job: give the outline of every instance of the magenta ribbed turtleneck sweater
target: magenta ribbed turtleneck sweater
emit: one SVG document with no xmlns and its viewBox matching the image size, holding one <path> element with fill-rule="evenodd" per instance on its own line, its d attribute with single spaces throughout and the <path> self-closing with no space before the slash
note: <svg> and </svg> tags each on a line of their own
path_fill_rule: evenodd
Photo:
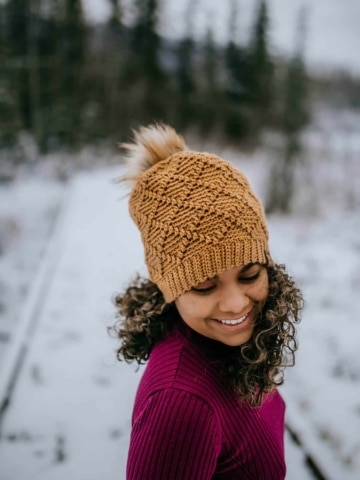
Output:
<svg viewBox="0 0 360 480">
<path fill-rule="evenodd" d="M 127 467 L 127 480 L 283 480 L 285 476 L 284 447 L 284 402 L 277 391 L 267 395 L 260 407 L 251 407 L 245 402 L 238 401 L 229 387 L 225 386 L 219 377 L 219 361 L 232 349 L 198 334 L 179 320 L 173 331 L 162 341 L 154 347 L 139 386 L 134 407 L 133 422 Z"/>
</svg>

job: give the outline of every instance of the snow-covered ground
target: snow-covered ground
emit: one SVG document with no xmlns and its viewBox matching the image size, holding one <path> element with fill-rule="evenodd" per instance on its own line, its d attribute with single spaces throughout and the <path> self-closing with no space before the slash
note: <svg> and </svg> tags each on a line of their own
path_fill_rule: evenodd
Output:
<svg viewBox="0 0 360 480">
<path fill-rule="evenodd" d="M 97 480 L 101 478 L 125 478 L 124 472 L 133 398 L 141 374 L 135 367 L 115 361 L 116 341 L 108 336 L 106 328 L 115 321 L 111 297 L 131 279 L 135 271 L 144 271 L 139 235 L 127 214 L 127 204 L 123 189 L 110 181 L 120 172 L 120 168 L 79 174 L 67 188 L 53 186 L 50 190 L 45 182 L 10 186 L 2 192 L 0 217 L 4 218 L 9 209 L 9 218 L 26 218 L 33 236 L 45 217 L 47 226 L 40 237 L 45 238 L 51 223 L 45 205 L 53 212 L 61 198 L 64 206 L 41 262 L 37 275 L 33 275 L 28 295 L 15 296 L 19 315 L 8 342 L 0 345 L 6 354 L 0 366 L 0 397 L 4 392 L 8 367 L 14 341 L 27 351 L 14 388 L 11 403 L 5 411 L 0 428 L 0 480 L 58 480 Z M 360 283 L 360 225 L 359 192 L 350 188 L 359 176 L 359 151 L 354 143 L 350 162 L 342 161 L 340 156 L 320 157 L 316 169 L 318 179 L 310 170 L 309 202 L 314 202 L 313 209 L 293 217 L 276 216 L 269 219 L 272 251 L 277 261 L 286 263 L 304 289 L 307 305 L 299 331 L 300 347 L 295 368 L 288 370 L 282 392 L 287 402 L 288 421 L 329 480 L 354 480 L 360 478 L 360 357 L 358 345 L 360 334 L 360 308 L 357 300 Z M 304 467 L 302 455 L 287 436 L 288 480 L 306 480 L 312 478 Z M 264 168 L 267 158 L 241 159 L 241 164 L 261 196 L 264 185 Z M 31 243 L 24 244 L 21 253 L 17 248 L 0 258 L 2 270 L 0 280 L 4 285 L 12 275 L 14 263 L 8 263 L 7 256 L 39 258 Z M 24 199 L 39 199 L 28 210 Z M 342 184 L 350 164 L 349 184 Z M 223 151 L 223 157 L 232 159 L 233 151 Z M 342 185 L 346 195 L 340 195 L 338 190 Z M 4 306 L 14 303 L 4 298 Z M 6 322 L 8 317 L 2 314 L 0 321 Z M 23 334 L 22 341 L 16 333 L 21 330 Z M 328 172 L 337 168 L 337 176 Z M 320 192 L 322 202 L 316 201 Z M 347 204 L 349 194 L 353 202 Z"/>
<path fill-rule="evenodd" d="M 0 192 L 0 341 L 0 375 L 6 345 L 10 340 L 20 312 L 43 253 L 57 216 L 59 205 L 63 197 L 64 185 L 48 178 L 40 180 L 29 178 L 25 181 L 1 185 Z"/>
</svg>

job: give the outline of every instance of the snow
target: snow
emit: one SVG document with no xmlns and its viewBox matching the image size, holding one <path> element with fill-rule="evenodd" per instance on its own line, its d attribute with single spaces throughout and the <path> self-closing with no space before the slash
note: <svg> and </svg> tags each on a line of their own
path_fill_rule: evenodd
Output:
<svg viewBox="0 0 360 480">
<path fill-rule="evenodd" d="M 302 284 L 307 305 L 303 323 L 300 328 L 300 348 L 297 359 L 297 368 L 288 371 L 284 395 L 288 399 L 290 419 L 298 423 L 301 416 L 301 431 L 306 430 L 306 436 L 310 438 L 327 478 L 358 478 L 360 471 L 360 405 L 359 401 L 360 361 L 358 342 L 360 335 L 360 327 L 359 323 L 360 307 L 354 299 L 359 289 L 360 264 L 359 247 L 360 215 L 345 215 L 320 223 L 304 224 L 300 229 L 289 220 L 287 229 L 283 229 L 283 219 L 273 219 L 272 223 L 274 248 L 275 252 L 279 251 L 285 263 L 290 263 Z M 287 248 L 283 247 L 281 239 L 276 238 L 285 234 L 287 238 Z M 332 462 L 325 461 L 323 455 L 331 453 Z"/>
<path fill-rule="evenodd" d="M 57 215 L 57 211 L 63 192 L 63 185 L 50 179 L 44 179 L 40 181 L 34 178 L 30 178 L 25 182 L 16 182 L 12 184 L 1 185 L 0 196 L 0 269 L 1 273 L 0 279 L 0 373 L 3 351 L 2 345 L 8 342 L 14 329 L 14 325 L 17 321 L 23 300 L 27 293 L 34 271 L 37 267 L 46 245 L 46 240 L 50 233 Z"/>
<path fill-rule="evenodd" d="M 3 299 L 4 310 L 0 316 L 1 326 L 7 325 L 9 336 L 8 343 L 3 342 L 0 369 L 0 399 L 4 400 L 17 347 L 24 353 L 10 403 L 4 413 L 0 427 L 0 480 L 74 480 L 108 478 L 125 479 L 125 465 L 133 400 L 141 372 L 133 365 L 117 362 L 115 357 L 116 341 L 107 334 L 107 327 L 114 323 L 113 295 L 125 286 L 137 271 L 145 272 L 139 235 L 128 214 L 126 192 L 111 180 L 121 173 L 120 167 L 79 174 L 67 186 L 36 180 L 23 181 L 4 187 L 1 193 L 0 220 L 17 224 L 6 233 L 11 240 L 3 241 L 0 281 L 4 285 L 16 275 L 16 280 Z M 357 299 L 360 283 L 360 200 L 356 180 L 359 176 L 359 141 L 352 141 L 351 162 L 347 162 L 348 154 L 339 148 L 329 156 L 318 156 L 319 149 L 332 149 L 334 144 L 324 146 L 314 133 L 308 143 L 308 177 L 298 179 L 305 192 L 300 192 L 297 202 L 307 197 L 312 206 L 292 216 L 271 216 L 269 222 L 272 253 L 276 261 L 284 262 L 303 288 L 306 300 L 306 308 L 299 330 L 300 347 L 295 368 L 287 369 L 285 383 L 281 390 L 287 404 L 287 420 L 328 480 L 354 480 L 360 478 L 360 357 L 358 343 L 360 336 L 360 307 Z M 257 153 L 251 158 L 228 149 L 218 153 L 242 166 L 260 196 L 264 196 L 269 153 Z M 287 480 L 305 480 L 313 478 L 305 466 L 303 454 L 286 435 Z M 55 227 L 53 217 L 60 208 Z M 329 168 L 338 174 L 327 175 Z M 351 195 L 351 205 L 346 199 Z"/>
<path fill-rule="evenodd" d="M 41 306 L 35 334 L 29 345 L 29 349 L 4 426 L 0 451 L 1 478 L 5 480 L 27 478 L 40 479 L 67 478 L 71 479 L 90 478 L 99 479 L 109 468 L 109 476 L 121 476 L 126 454 L 126 446 L 133 396 L 139 376 L 134 373 L 134 368 L 116 362 L 113 344 L 106 331 L 106 326 L 113 323 L 113 311 L 110 300 L 113 291 L 126 281 L 126 270 L 136 266 L 136 260 L 124 254 L 126 242 L 131 238 L 131 244 L 135 246 L 135 231 L 131 237 L 132 225 L 115 221 L 125 205 L 116 201 L 118 195 L 107 174 L 85 175 L 75 180 L 70 193 L 71 198 L 61 228 L 56 230 L 56 271 L 48 279 L 48 295 L 40 298 Z M 130 237 L 123 235 L 126 230 Z"/>
</svg>

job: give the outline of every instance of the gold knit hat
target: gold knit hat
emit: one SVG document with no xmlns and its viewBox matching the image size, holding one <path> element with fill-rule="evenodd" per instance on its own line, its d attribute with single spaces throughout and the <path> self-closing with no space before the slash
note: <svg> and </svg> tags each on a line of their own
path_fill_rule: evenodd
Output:
<svg viewBox="0 0 360 480">
<path fill-rule="evenodd" d="M 167 302 L 171 302 L 194 286 L 228 269 L 251 263 L 267 264 L 270 260 L 268 245 L 268 232 L 262 206 L 252 191 L 248 181 L 242 172 L 234 168 L 231 164 L 215 155 L 187 150 L 183 139 L 169 126 L 157 124 L 140 128 L 135 134 L 134 143 L 122 145 L 127 151 L 128 172 L 120 179 L 131 181 L 133 186 L 129 202 L 130 214 L 140 231 L 144 247 L 146 264 L 152 281 L 158 286 Z"/>
</svg>

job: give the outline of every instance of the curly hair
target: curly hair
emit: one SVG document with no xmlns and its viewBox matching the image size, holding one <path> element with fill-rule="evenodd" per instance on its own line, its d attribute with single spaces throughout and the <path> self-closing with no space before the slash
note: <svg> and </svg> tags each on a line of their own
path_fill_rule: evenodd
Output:
<svg viewBox="0 0 360 480">
<path fill-rule="evenodd" d="M 269 294 L 258 316 L 251 339 L 242 345 L 234 349 L 234 353 L 224 361 L 221 371 L 222 379 L 232 387 L 239 399 L 247 399 L 252 406 L 261 405 L 264 393 L 272 390 L 283 383 L 283 368 L 295 364 L 295 353 L 298 347 L 295 324 L 299 322 L 303 303 L 302 293 L 293 280 L 286 272 L 284 265 L 267 266 L 269 281 Z M 156 285 L 149 280 L 137 277 L 124 293 L 115 296 L 114 301 L 117 311 L 117 320 L 114 326 L 110 328 L 120 340 L 121 344 L 117 351 L 117 359 L 129 362 L 136 361 L 141 364 L 146 362 L 153 347 L 172 330 L 174 323 L 173 319 L 176 308 L 174 303 L 166 304 L 162 294 Z"/>
</svg>

